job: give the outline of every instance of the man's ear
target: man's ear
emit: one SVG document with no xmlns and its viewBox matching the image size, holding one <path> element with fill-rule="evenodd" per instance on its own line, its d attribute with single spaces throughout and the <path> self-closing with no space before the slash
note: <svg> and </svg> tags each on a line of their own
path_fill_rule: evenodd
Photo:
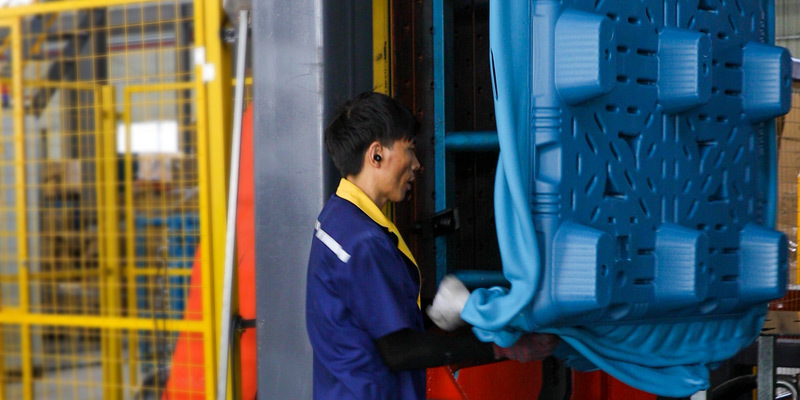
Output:
<svg viewBox="0 0 800 400">
<path fill-rule="evenodd" d="M 366 159 L 365 162 L 370 165 L 376 168 L 380 168 L 380 164 L 383 159 L 382 151 L 383 149 L 379 141 L 373 141 L 368 148 L 365 155 Z"/>
</svg>

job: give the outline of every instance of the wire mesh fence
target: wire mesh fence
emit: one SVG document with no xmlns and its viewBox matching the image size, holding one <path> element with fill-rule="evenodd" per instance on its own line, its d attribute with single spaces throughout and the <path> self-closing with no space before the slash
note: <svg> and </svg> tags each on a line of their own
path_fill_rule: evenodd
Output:
<svg viewBox="0 0 800 400">
<path fill-rule="evenodd" d="M 190 0 L 120 2 L 116 5 L 25 15 L 0 21 L 0 242 L 0 397 L 14 399 L 205 398 L 214 365 L 205 355 L 214 325 L 214 315 L 204 307 L 204 297 L 208 297 L 213 278 L 201 273 L 200 241 L 205 224 L 200 199 L 208 183 L 201 178 L 204 159 L 200 116 L 207 105 L 199 103 L 197 63 L 195 4 Z"/>
<path fill-rule="evenodd" d="M 770 305 L 770 309 L 800 311 L 800 272 L 797 265 L 798 221 L 800 217 L 798 206 L 798 186 L 800 182 L 800 90 L 795 86 L 792 96 L 792 106 L 789 113 L 777 120 L 778 142 L 778 204 L 776 228 L 786 234 L 789 246 L 788 268 L 789 274 L 787 281 L 789 290 L 784 298 L 774 301 Z"/>
</svg>

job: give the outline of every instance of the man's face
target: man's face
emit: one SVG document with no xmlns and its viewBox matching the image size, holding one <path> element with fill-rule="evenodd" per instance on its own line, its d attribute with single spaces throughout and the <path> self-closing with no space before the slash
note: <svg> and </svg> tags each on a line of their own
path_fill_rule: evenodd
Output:
<svg viewBox="0 0 800 400">
<path fill-rule="evenodd" d="M 382 154 L 383 160 L 382 164 L 383 170 L 381 182 L 381 192 L 389 201 L 398 202 L 404 200 L 408 191 L 411 189 L 411 185 L 415 178 L 415 173 L 419 170 L 420 166 L 415 153 L 415 145 L 414 140 L 409 141 L 402 139 L 394 142 L 391 148 L 384 147 Z"/>
</svg>

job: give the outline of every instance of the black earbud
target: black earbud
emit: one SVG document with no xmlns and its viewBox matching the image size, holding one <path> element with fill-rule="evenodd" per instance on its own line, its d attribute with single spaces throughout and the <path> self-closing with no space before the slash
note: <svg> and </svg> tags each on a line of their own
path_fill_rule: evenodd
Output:
<svg viewBox="0 0 800 400">
<path fill-rule="evenodd" d="M 383 159 L 382 158 L 379 154 L 375 154 L 373 157 L 376 162 L 379 162 Z"/>
</svg>

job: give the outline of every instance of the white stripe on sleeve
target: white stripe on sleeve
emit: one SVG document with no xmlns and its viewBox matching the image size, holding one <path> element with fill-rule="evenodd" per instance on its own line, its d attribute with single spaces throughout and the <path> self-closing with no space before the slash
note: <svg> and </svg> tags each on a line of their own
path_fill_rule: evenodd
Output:
<svg viewBox="0 0 800 400">
<path fill-rule="evenodd" d="M 319 221 L 316 221 L 315 228 L 316 232 L 315 236 L 333 252 L 342 262 L 347 263 L 351 257 L 341 246 L 338 242 L 337 242 L 329 235 L 323 230 L 321 229 L 321 225 Z"/>
</svg>

